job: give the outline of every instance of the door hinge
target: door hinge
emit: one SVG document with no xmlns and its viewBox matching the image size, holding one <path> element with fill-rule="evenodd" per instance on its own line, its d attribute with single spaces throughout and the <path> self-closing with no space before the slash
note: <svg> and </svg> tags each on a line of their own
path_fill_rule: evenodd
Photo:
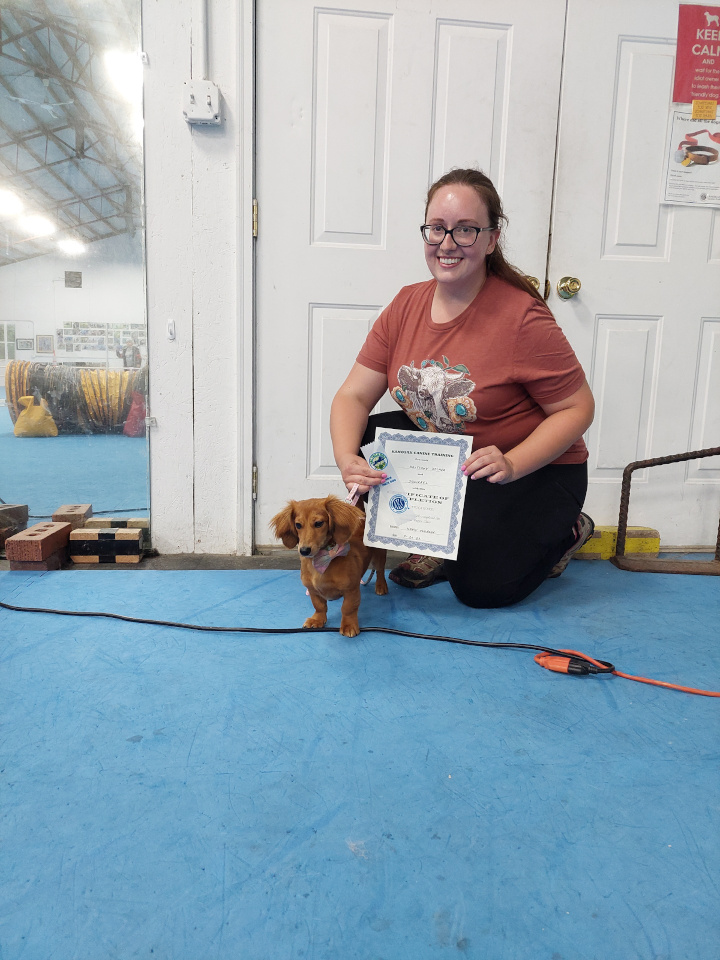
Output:
<svg viewBox="0 0 720 960">
<path fill-rule="evenodd" d="M 252 472 L 252 497 L 253 501 L 257 501 L 258 487 L 258 470 L 256 465 L 253 465 Z"/>
<path fill-rule="evenodd" d="M 258 201 L 255 199 L 253 199 L 252 204 L 252 231 L 253 238 L 258 238 Z"/>
</svg>

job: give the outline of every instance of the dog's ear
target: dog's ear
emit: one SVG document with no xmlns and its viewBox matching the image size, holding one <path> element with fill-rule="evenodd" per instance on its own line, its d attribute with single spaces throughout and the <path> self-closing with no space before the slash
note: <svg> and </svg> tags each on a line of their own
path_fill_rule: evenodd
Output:
<svg viewBox="0 0 720 960">
<path fill-rule="evenodd" d="M 354 506 L 331 495 L 325 499 L 325 506 L 330 522 L 330 531 L 336 543 L 344 543 L 349 540 L 361 517 L 361 512 Z"/>
<path fill-rule="evenodd" d="M 270 526 L 273 530 L 275 537 L 280 539 L 286 548 L 291 549 L 295 548 L 298 544 L 299 540 L 295 526 L 295 515 L 296 501 L 290 501 L 283 510 L 274 516 L 270 522 Z"/>
</svg>

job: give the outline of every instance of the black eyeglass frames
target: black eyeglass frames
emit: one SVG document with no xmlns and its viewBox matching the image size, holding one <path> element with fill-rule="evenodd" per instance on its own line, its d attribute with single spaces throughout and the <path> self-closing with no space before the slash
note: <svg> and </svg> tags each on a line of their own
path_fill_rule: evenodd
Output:
<svg viewBox="0 0 720 960">
<path fill-rule="evenodd" d="M 420 228 L 424 241 L 430 245 L 438 245 L 442 243 L 446 235 L 450 235 L 454 243 L 460 246 L 470 246 L 476 242 L 479 233 L 493 231 L 496 227 L 490 226 L 481 228 L 476 226 L 460 224 L 450 230 L 439 224 L 423 224 Z"/>
</svg>

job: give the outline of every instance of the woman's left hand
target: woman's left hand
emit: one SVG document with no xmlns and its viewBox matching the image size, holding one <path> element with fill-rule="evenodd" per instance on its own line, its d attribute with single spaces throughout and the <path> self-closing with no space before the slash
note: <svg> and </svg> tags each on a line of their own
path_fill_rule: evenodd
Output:
<svg viewBox="0 0 720 960">
<path fill-rule="evenodd" d="M 468 479 L 474 480 L 483 478 L 492 483 L 505 484 L 511 482 L 514 478 L 514 468 L 512 462 L 495 446 L 488 446 L 474 451 L 461 467 L 462 471 Z"/>
</svg>

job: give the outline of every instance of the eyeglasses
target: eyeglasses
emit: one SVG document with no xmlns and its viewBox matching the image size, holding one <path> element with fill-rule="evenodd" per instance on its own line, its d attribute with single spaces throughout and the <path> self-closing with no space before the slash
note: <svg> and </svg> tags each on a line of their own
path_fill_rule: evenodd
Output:
<svg viewBox="0 0 720 960">
<path fill-rule="evenodd" d="M 475 243 L 480 232 L 494 231 L 496 227 L 490 226 L 481 228 L 469 225 L 458 225 L 450 230 L 439 224 L 424 224 L 420 228 L 424 241 L 430 245 L 440 245 L 448 234 L 456 245 L 463 246 L 470 246 Z"/>
</svg>

